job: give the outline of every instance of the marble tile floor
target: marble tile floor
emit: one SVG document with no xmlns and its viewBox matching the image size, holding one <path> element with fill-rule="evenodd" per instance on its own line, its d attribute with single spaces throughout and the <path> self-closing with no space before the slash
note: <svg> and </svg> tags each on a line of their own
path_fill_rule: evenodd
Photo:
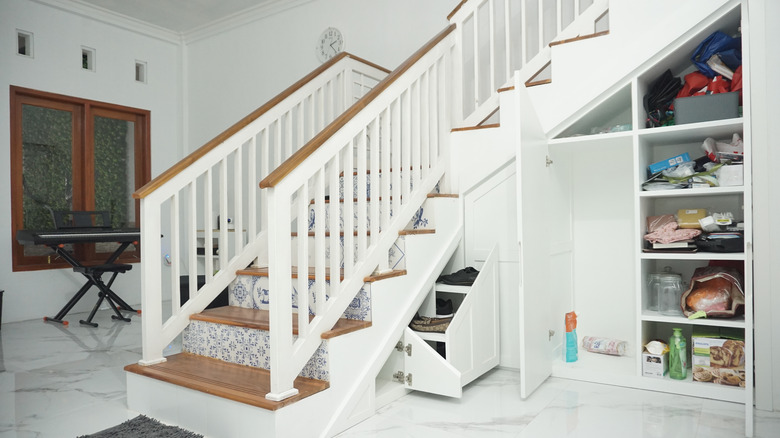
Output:
<svg viewBox="0 0 780 438">
<path fill-rule="evenodd" d="M 519 373 L 506 369 L 496 369 L 466 387 L 461 400 L 414 392 L 380 409 L 376 415 L 340 434 L 339 438 L 362 437 L 414 438 L 461 437 L 598 437 L 729 438 L 743 436 L 744 408 L 738 404 L 552 378 L 548 379 L 527 401 L 519 397 Z M 67 316 L 72 325 L 66 327 L 38 320 L 3 324 L 0 330 L 0 438 L 71 437 L 93 433 L 138 415 L 126 408 L 126 382 L 123 367 L 140 359 L 140 317 L 133 316 L 130 323 L 111 320 L 109 311 L 100 311 L 94 320 L 101 325 L 96 329 L 79 325 L 77 321 L 87 315 L 74 314 Z M 762 438 L 780 437 L 780 413 L 756 412 L 756 436 Z M 169 350 L 178 352 L 181 344 L 174 343 Z"/>
</svg>

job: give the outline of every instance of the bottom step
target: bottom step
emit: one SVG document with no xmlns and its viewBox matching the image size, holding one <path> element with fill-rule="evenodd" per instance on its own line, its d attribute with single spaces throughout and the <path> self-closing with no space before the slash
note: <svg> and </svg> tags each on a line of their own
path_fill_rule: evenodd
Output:
<svg viewBox="0 0 780 438">
<path fill-rule="evenodd" d="M 273 411 L 328 388 L 329 382 L 301 377 L 295 379 L 294 386 L 300 393 L 281 401 L 272 401 L 265 398 L 266 394 L 270 392 L 270 374 L 268 370 L 224 362 L 219 360 L 188 353 L 181 353 L 167 357 L 166 362 L 148 366 L 133 364 L 125 366 L 125 371 L 156 379 L 238 402 Z"/>
</svg>

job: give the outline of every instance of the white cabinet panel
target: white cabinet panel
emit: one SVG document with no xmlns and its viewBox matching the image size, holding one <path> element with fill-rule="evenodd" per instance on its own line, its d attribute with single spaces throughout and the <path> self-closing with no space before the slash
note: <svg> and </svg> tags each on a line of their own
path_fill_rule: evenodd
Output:
<svg viewBox="0 0 780 438">
<path fill-rule="evenodd" d="M 461 378 L 460 372 L 426 343 L 417 333 L 407 327 L 404 332 L 404 342 L 407 348 L 411 347 L 411 354 L 405 355 L 405 388 L 412 389 L 452 397 L 461 397 L 462 393 Z"/>
<path fill-rule="evenodd" d="M 551 341 L 551 332 L 549 291 L 550 249 L 549 227 L 545 208 L 549 174 L 547 140 L 523 84 L 515 83 L 515 89 L 519 136 L 516 162 L 517 170 L 517 193 L 522 202 L 518 204 L 517 233 L 520 257 L 520 326 L 521 392 L 523 399 L 527 397 L 552 373 L 552 363 L 550 359 Z"/>
</svg>

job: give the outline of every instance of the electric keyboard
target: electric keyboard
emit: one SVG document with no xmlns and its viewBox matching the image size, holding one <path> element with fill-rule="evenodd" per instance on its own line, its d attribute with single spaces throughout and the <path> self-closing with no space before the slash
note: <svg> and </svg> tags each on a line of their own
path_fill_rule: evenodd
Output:
<svg viewBox="0 0 780 438">
<path fill-rule="evenodd" d="M 88 227 L 86 228 L 75 228 L 39 231 L 33 230 L 18 230 L 16 237 L 19 243 L 25 245 L 29 244 L 42 245 L 54 245 L 72 243 L 120 242 L 118 243 L 131 242 L 135 242 L 140 240 L 140 229 L 136 228 L 114 229 L 110 228 Z"/>
</svg>

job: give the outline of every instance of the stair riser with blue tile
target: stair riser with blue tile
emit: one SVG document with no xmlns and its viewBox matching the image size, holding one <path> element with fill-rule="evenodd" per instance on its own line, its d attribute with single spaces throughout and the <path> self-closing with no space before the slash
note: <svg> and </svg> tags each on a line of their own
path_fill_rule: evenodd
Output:
<svg viewBox="0 0 780 438">
<path fill-rule="evenodd" d="M 239 275 L 230 288 L 229 297 L 229 305 L 246 308 L 269 310 L 269 281 L 268 277 L 248 275 Z M 370 284 L 364 284 L 360 291 L 355 297 L 345 311 L 342 317 L 348 319 L 370 321 L 371 317 Z M 315 280 L 310 279 L 307 281 L 309 298 L 309 315 L 315 315 L 314 307 L 316 303 L 316 284 Z M 297 279 L 293 279 L 292 296 L 292 308 L 298 310 L 298 301 Z M 325 290 L 325 300 L 329 298 L 329 281 L 326 281 Z"/>
<path fill-rule="evenodd" d="M 183 351 L 241 365 L 270 369 L 270 337 L 268 331 L 250 328 L 233 326 L 196 320 L 191 322 L 182 335 L 182 345 Z M 305 377 L 328 381 L 329 377 L 328 362 L 328 342 L 324 340 L 299 375 Z"/>
<path fill-rule="evenodd" d="M 403 236 L 399 236 L 393 246 L 388 252 L 388 265 L 390 269 L 405 269 L 405 246 Z M 315 266 L 315 236 L 307 236 L 308 256 L 307 258 L 309 266 Z M 331 242 L 329 236 L 325 238 L 325 260 L 326 266 L 330 266 L 331 255 L 330 246 Z M 344 237 L 340 236 L 339 242 L 340 246 L 338 253 L 340 263 L 339 267 L 344 268 Z M 297 262 L 298 252 L 297 240 L 301 238 L 297 236 L 293 239 L 292 252 L 292 260 Z M 357 260 L 358 244 L 355 237 L 353 255 L 353 260 Z M 370 236 L 366 240 L 370 245 Z"/>
</svg>

